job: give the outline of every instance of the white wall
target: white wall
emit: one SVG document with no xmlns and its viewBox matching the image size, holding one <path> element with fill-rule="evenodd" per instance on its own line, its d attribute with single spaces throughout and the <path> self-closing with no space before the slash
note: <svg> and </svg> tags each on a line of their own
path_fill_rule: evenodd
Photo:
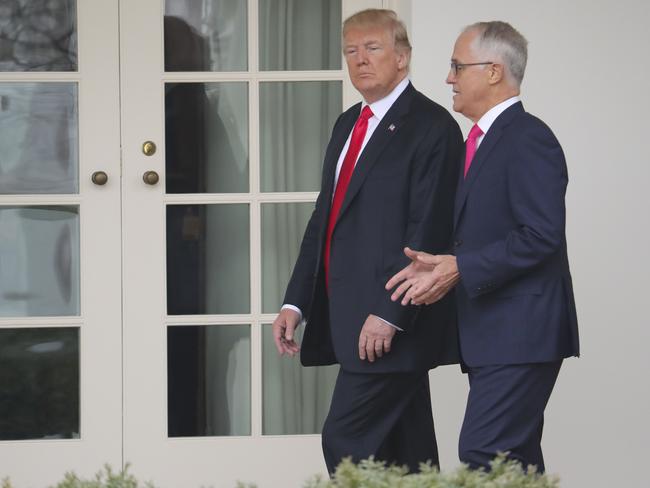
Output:
<svg viewBox="0 0 650 488">
<path fill-rule="evenodd" d="M 481 20 L 506 20 L 518 29 L 529 39 L 529 62 L 522 90 L 525 108 L 547 122 L 561 141 L 568 161 L 570 181 L 567 196 L 567 235 L 579 317 L 582 358 L 566 360 L 548 408 L 543 443 L 548 471 L 560 475 L 563 487 L 649 487 L 647 469 L 650 453 L 650 328 L 647 307 L 650 302 L 649 230 L 650 188 L 650 55 L 650 3 L 646 0 L 549 0 L 541 2 L 506 0 L 450 2 L 413 0 L 411 7 L 411 35 L 414 48 L 412 78 L 416 87 L 451 111 L 451 89 L 444 84 L 453 44 L 462 26 Z M 465 379 L 454 367 L 444 367 L 432 373 L 432 389 L 443 470 L 458 464 L 456 448 L 467 388 Z M 457 116 L 466 135 L 470 125 Z"/>
</svg>

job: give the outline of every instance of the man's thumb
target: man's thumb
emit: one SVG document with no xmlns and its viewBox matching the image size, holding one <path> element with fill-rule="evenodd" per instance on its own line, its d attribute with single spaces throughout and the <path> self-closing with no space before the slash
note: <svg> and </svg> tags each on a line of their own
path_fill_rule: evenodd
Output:
<svg viewBox="0 0 650 488">
<path fill-rule="evenodd" d="M 294 328 L 290 323 L 287 323 L 286 326 L 284 335 L 286 340 L 290 341 L 293 340 Z"/>
<path fill-rule="evenodd" d="M 419 252 L 413 250 L 408 247 L 405 247 L 404 250 L 404 254 L 412 260 L 416 260 L 419 254 Z"/>
</svg>

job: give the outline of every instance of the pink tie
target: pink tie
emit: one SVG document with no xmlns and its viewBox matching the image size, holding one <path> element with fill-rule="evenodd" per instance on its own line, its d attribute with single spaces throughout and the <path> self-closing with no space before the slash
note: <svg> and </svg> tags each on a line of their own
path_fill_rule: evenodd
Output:
<svg viewBox="0 0 650 488">
<path fill-rule="evenodd" d="M 368 121 L 373 115 L 370 108 L 367 104 L 362 110 L 360 115 L 353 129 L 349 146 L 341 167 L 335 190 L 329 217 L 324 255 L 324 261 L 326 284 L 329 280 L 329 269 L 331 238 L 351 177 L 367 131 Z"/>
<path fill-rule="evenodd" d="M 464 177 L 466 177 L 477 148 L 477 140 L 483 133 L 479 126 L 475 124 L 471 129 L 468 136 L 466 143 L 465 165 L 464 168 Z"/>
</svg>

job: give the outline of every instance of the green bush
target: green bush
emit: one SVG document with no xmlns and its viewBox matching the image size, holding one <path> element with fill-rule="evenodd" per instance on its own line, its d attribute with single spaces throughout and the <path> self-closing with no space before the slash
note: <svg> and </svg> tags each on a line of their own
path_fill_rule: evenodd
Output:
<svg viewBox="0 0 650 488">
<path fill-rule="evenodd" d="M 407 469 L 395 466 L 386 467 L 384 463 L 371 459 L 362 461 L 357 466 L 349 460 L 344 460 L 337 468 L 333 479 L 326 479 L 318 475 L 306 483 L 305 488 L 491 488 L 559 488 L 559 480 L 553 476 L 537 473 L 532 466 L 525 471 L 517 461 L 507 460 L 503 454 L 491 462 L 491 471 L 487 472 L 483 470 L 471 470 L 464 465 L 449 473 L 441 472 L 436 468 L 429 465 L 422 465 L 419 473 L 407 474 Z"/>
<path fill-rule="evenodd" d="M 69 472 L 65 474 L 64 479 L 51 488 L 155 488 L 151 483 L 140 484 L 134 476 L 128 473 L 129 466 L 127 464 L 124 469 L 115 473 L 110 466 L 106 465 L 103 471 L 98 472 L 93 480 L 84 480 L 79 478 L 76 474 Z M 4 479 L 0 488 L 14 488 L 8 479 Z"/>
<path fill-rule="evenodd" d="M 518 462 L 508 460 L 502 454 L 491 463 L 491 472 L 471 470 L 464 466 L 446 474 L 429 465 L 422 465 L 421 472 L 408 474 L 406 468 L 393 466 L 387 467 L 385 463 L 376 461 L 371 458 L 356 465 L 349 460 L 345 460 L 338 466 L 333 479 L 325 478 L 321 475 L 316 476 L 306 482 L 303 488 L 559 488 L 559 481 L 556 477 L 537 473 L 532 467 L 525 471 Z M 124 470 L 114 472 L 108 465 L 91 480 L 80 479 L 73 473 L 67 473 L 62 481 L 52 488 L 155 488 L 151 483 L 140 484 L 128 471 L 128 464 Z M 3 479 L 0 488 L 13 488 L 8 479 Z M 239 483 L 238 488 L 255 488 L 256 485 Z"/>
<path fill-rule="evenodd" d="M 98 472 L 93 480 L 83 480 L 79 478 L 73 473 L 66 473 L 64 480 L 58 483 L 54 488 L 138 488 L 142 487 L 147 488 L 154 488 L 153 484 L 148 482 L 143 485 L 139 483 L 135 477 L 128 473 L 129 465 L 127 464 L 124 469 L 114 473 L 110 466 L 106 465 L 103 471 Z"/>
</svg>

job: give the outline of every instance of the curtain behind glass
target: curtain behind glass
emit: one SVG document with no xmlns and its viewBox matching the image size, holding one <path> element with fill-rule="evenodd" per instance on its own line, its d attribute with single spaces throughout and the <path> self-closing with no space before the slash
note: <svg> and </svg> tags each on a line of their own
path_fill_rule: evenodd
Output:
<svg viewBox="0 0 650 488">
<path fill-rule="evenodd" d="M 247 67 L 247 2 L 240 0 L 165 0 L 165 70 L 169 72 L 174 71 L 245 71 Z"/>
<path fill-rule="evenodd" d="M 280 81 L 260 83 L 260 191 L 267 192 L 319 191 L 323 155 L 333 124 L 342 108 L 342 86 L 340 81 L 287 82 Z M 260 70 L 337 70 L 341 68 L 341 2 L 333 0 L 259 0 Z M 263 326 L 263 435 L 288 435 L 320 433 L 329 405 L 338 367 L 303 368 L 297 358 L 279 357 L 273 343 L 270 326 Z M 307 203 L 280 203 L 262 205 L 262 245 L 263 313 L 278 312 L 285 286 L 294 264 L 307 220 L 314 205 Z"/>
<path fill-rule="evenodd" d="M 76 83 L 64 82 L 31 83 L 22 82 L 18 83 L 0 83 L 0 194 L 51 193 L 78 193 L 78 89 Z"/>
<path fill-rule="evenodd" d="M 260 16 L 259 43 L 260 70 L 341 70 L 341 0 L 260 0 L 259 5 Z"/>
<path fill-rule="evenodd" d="M 1 206 L 0 211 L 0 316 L 7 317 L 63 316 L 79 314 L 80 289 L 79 280 L 80 261 L 79 256 L 79 206 Z"/>
<path fill-rule="evenodd" d="M 263 435 L 286 435 L 317 434 L 321 433 L 323 424 L 326 418 L 339 369 L 338 365 L 314 367 L 302 367 L 298 357 L 280 357 L 277 353 L 272 335 L 271 325 L 263 325 Z M 301 342 L 303 327 L 299 327 L 296 333 L 297 340 Z"/>
<path fill-rule="evenodd" d="M 321 169 L 326 146 L 333 126 L 342 109 L 342 83 L 338 81 L 283 81 L 260 83 L 260 183 L 262 191 L 281 192 L 318 191 L 320 187 Z"/>
</svg>

